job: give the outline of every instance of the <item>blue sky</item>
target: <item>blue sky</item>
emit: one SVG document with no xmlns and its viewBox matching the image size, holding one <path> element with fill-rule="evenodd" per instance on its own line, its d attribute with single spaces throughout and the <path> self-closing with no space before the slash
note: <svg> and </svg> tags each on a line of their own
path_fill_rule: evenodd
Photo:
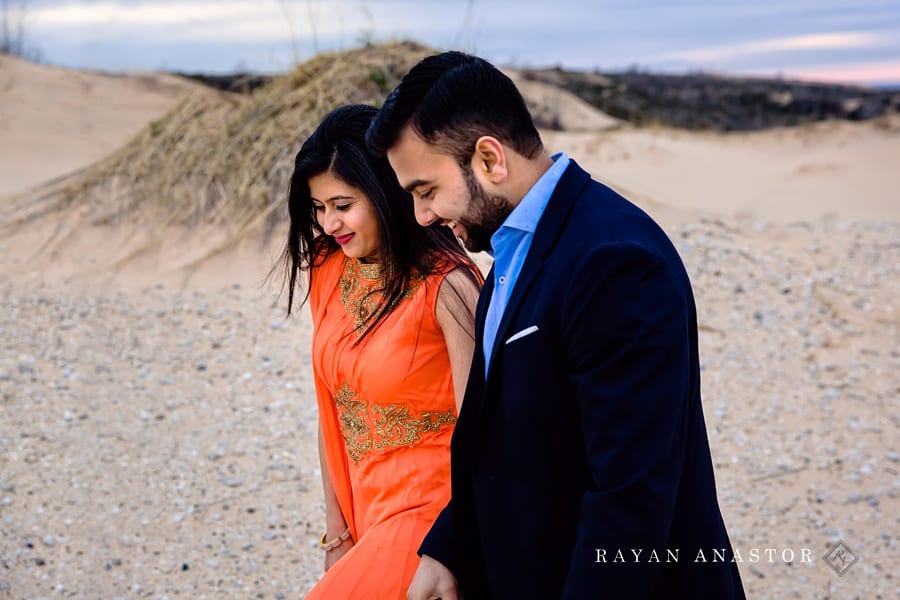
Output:
<svg viewBox="0 0 900 600">
<path fill-rule="evenodd" d="M 106 70 L 161 69 L 210 72 L 241 70 L 280 72 L 320 51 L 349 48 L 368 40 L 414 39 L 441 49 L 458 48 L 479 54 L 503 66 L 560 66 L 612 70 L 635 67 L 674 72 L 699 70 L 738 74 L 777 75 L 862 83 L 900 83 L 900 0 L 752 0 L 584 0 L 535 2 L 520 0 L 29 0 L 24 22 L 27 45 L 49 63 Z"/>
</svg>

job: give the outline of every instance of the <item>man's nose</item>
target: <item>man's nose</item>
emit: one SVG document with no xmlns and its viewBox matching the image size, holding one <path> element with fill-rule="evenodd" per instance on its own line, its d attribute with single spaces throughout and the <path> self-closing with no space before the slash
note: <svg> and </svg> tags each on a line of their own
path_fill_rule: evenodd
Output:
<svg viewBox="0 0 900 600">
<path fill-rule="evenodd" d="M 438 218 L 431 209 L 426 206 L 420 201 L 416 201 L 414 204 L 414 211 L 417 222 L 422 226 L 426 227 L 434 223 Z"/>
</svg>

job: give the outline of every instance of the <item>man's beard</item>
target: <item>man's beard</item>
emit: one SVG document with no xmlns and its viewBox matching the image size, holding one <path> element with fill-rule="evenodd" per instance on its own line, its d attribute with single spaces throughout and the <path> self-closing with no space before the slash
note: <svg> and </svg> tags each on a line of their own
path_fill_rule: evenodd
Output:
<svg viewBox="0 0 900 600">
<path fill-rule="evenodd" d="M 466 211 L 456 222 L 466 230 L 465 247 L 472 252 L 479 252 L 491 249 L 491 237 L 500 227 L 512 211 L 513 207 L 506 197 L 501 195 L 489 195 L 476 179 L 473 171 L 470 165 L 463 165 L 461 169 L 463 173 L 469 197 Z"/>
</svg>

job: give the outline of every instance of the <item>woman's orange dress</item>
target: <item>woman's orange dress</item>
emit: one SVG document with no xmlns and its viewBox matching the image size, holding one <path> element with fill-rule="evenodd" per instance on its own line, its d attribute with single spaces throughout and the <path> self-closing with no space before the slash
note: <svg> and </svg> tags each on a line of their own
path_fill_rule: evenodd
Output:
<svg viewBox="0 0 900 600">
<path fill-rule="evenodd" d="M 456 417 L 451 368 L 444 338 L 435 316 L 437 293 L 446 272 L 417 279 L 388 317 L 358 343 L 365 316 L 373 310 L 381 283 L 377 266 L 362 264 L 335 250 L 315 269 L 310 290 L 310 304 L 314 325 L 312 359 L 327 469 L 355 546 L 326 572 L 307 599 L 348 600 L 403 599 L 419 561 L 416 550 L 450 496 L 450 440 Z"/>
</svg>

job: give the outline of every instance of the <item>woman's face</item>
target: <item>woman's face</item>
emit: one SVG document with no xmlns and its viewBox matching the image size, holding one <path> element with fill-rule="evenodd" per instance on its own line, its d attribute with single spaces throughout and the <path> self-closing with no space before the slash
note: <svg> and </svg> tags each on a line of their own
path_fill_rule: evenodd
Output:
<svg viewBox="0 0 900 600">
<path fill-rule="evenodd" d="M 338 178 L 330 170 L 321 174 L 311 177 L 308 182 L 311 197 L 315 208 L 317 221 L 325 234 L 333 237 L 348 257 L 359 259 L 364 262 L 377 263 L 382 262 L 378 253 L 379 244 L 377 219 L 372 203 L 362 191 Z"/>
</svg>

